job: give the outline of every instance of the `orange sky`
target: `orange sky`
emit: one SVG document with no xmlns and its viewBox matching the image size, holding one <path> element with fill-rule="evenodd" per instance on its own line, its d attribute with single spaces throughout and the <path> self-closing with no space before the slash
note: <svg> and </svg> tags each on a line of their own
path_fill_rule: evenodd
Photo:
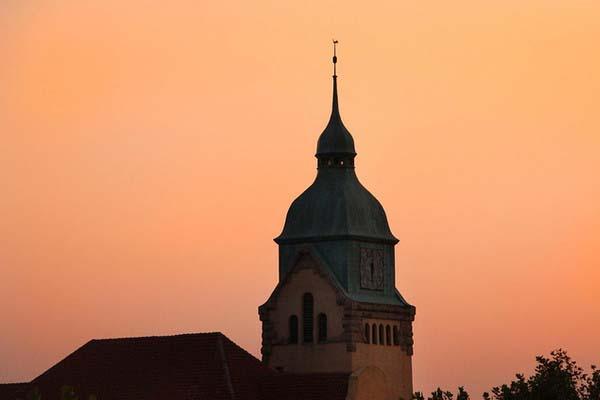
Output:
<svg viewBox="0 0 600 400">
<path fill-rule="evenodd" d="M 393 232 L 401 241 L 397 248 L 397 287 L 416 307 L 414 373 L 416 390 L 463 384 L 474 394 L 506 381 L 517 371 L 531 372 L 534 356 L 564 346 L 581 364 L 600 363 L 600 115 L 600 1 L 584 1 L 320 2 L 76 1 L 7 1 L 0 4 L 0 315 L 0 381 L 29 380 L 91 338 L 165 334 L 220 330 L 257 356 L 261 331 L 256 310 L 276 283 L 277 250 L 272 238 L 280 233 L 289 202 L 310 184 L 315 174 L 314 147 L 330 113 L 330 38 L 339 38 L 340 104 L 345 123 L 356 139 L 358 177 L 385 205 Z"/>
</svg>

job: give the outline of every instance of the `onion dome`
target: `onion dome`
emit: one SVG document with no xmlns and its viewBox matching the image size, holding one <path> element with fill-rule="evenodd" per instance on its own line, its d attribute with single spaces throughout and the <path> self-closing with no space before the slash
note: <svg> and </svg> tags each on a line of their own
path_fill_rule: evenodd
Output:
<svg viewBox="0 0 600 400">
<path fill-rule="evenodd" d="M 390 230 L 384 209 L 377 199 L 360 183 L 355 173 L 354 160 L 356 154 L 353 137 L 343 124 L 339 111 L 337 89 L 337 76 L 334 68 L 333 83 L 333 97 L 331 117 L 325 129 L 318 139 L 316 156 L 318 160 L 318 174 L 312 185 L 293 202 L 288 211 L 283 231 L 275 240 L 279 244 L 296 243 L 347 239 L 394 244 L 398 242 Z M 334 67 L 337 60 L 334 55 Z"/>
<path fill-rule="evenodd" d="M 318 139 L 316 158 L 334 155 L 345 155 L 356 156 L 353 137 L 344 125 L 341 118 L 339 111 L 337 91 L 337 76 L 333 75 L 333 99 L 331 116 L 327 126 Z"/>
</svg>

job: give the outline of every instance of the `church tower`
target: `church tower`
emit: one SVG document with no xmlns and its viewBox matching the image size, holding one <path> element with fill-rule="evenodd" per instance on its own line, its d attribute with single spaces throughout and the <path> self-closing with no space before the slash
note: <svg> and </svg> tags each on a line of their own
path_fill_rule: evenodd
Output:
<svg viewBox="0 0 600 400">
<path fill-rule="evenodd" d="M 410 399 L 412 394 L 412 368 L 411 359 L 413 351 L 412 324 L 416 309 L 404 299 L 395 287 L 395 260 L 394 249 L 399 240 L 392 234 L 382 205 L 358 180 L 355 170 L 356 154 L 353 137 L 342 122 L 338 104 L 336 64 L 337 60 L 334 47 L 333 101 L 330 120 L 318 140 L 316 154 L 318 171 L 315 181 L 290 206 L 282 232 L 275 240 L 279 247 L 279 282 L 266 303 L 258 308 L 262 326 L 262 361 L 276 370 L 297 373 L 329 372 L 348 373 L 351 379 L 369 381 L 369 393 L 380 392 L 378 398 L 393 400 Z"/>
</svg>

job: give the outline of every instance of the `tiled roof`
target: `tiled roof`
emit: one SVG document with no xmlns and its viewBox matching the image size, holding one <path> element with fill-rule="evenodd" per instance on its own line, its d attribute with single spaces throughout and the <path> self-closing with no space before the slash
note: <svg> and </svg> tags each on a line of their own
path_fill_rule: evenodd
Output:
<svg viewBox="0 0 600 400">
<path fill-rule="evenodd" d="M 25 399 L 28 391 L 36 388 L 45 400 L 60 400 L 63 387 L 71 386 L 80 400 L 88 400 L 92 395 L 99 400 L 314 400 L 319 399 L 344 400 L 347 392 L 348 374 L 281 374 L 267 367 L 257 359 L 220 333 L 202 333 L 170 336 L 92 340 L 77 350 L 28 384 L 0 384 L 0 400 Z"/>
<path fill-rule="evenodd" d="M 226 400 L 231 399 L 248 400 L 256 398 L 256 383 L 260 377 L 275 373 L 258 360 L 220 333 L 204 333 L 171 336 L 92 340 L 31 382 L 32 387 L 38 387 L 43 394 L 44 400 L 58 398 L 63 385 L 73 386 L 80 399 L 87 399 L 90 394 L 102 400 L 178 399 L 185 400 Z"/>
<path fill-rule="evenodd" d="M 27 391 L 28 383 L 8 383 L 4 384 L 0 384 L 0 400 L 9 399 L 24 399 Z"/>
</svg>

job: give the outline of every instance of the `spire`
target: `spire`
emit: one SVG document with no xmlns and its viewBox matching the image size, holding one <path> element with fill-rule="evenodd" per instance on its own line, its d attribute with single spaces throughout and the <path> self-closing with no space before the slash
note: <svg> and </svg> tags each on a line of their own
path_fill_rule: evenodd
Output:
<svg viewBox="0 0 600 400">
<path fill-rule="evenodd" d="M 334 54 L 332 59 L 333 63 L 333 91 L 332 114 L 332 119 L 334 116 L 341 120 L 339 112 L 338 100 L 337 87 L 337 76 L 336 69 L 337 59 L 336 50 L 336 46 L 338 42 L 337 40 L 333 40 L 333 54 Z"/>
<path fill-rule="evenodd" d="M 339 111 L 337 87 L 337 73 L 336 69 L 337 61 L 337 47 L 338 41 L 333 39 L 333 88 L 332 109 L 330 119 L 327 126 L 319 138 L 317 148 L 317 157 L 328 155 L 349 155 L 353 157 L 356 153 L 354 147 L 354 142 L 351 135 L 343 124 Z"/>
</svg>

